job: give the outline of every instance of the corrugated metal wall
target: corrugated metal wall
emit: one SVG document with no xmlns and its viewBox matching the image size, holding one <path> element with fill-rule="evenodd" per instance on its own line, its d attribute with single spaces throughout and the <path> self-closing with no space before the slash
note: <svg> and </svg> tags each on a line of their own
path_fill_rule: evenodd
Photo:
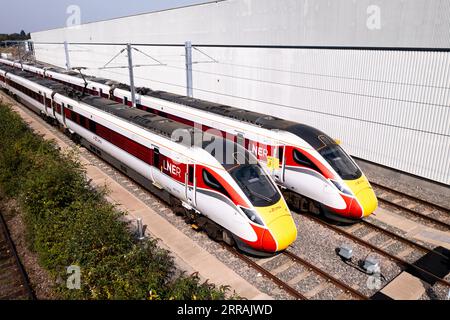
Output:
<svg viewBox="0 0 450 320">
<path fill-rule="evenodd" d="M 318 127 L 333 136 L 342 140 L 346 149 L 355 156 L 450 185 L 450 51 L 326 49 L 283 48 L 198 47 L 199 51 L 194 51 L 194 61 L 201 62 L 194 65 L 194 93 L 196 97 L 291 119 Z M 280 44 L 277 35 L 280 31 L 275 21 L 284 20 L 286 27 L 283 32 L 296 32 L 290 24 L 296 16 L 294 9 L 306 10 L 298 4 L 309 4 L 309 11 L 319 22 L 329 17 L 331 26 L 342 21 L 339 17 L 352 17 L 358 9 L 366 16 L 367 1 L 358 1 L 352 6 L 353 1 L 317 1 L 311 10 L 311 2 L 283 0 L 276 1 L 260 0 L 258 9 L 235 11 L 241 7 L 251 8 L 253 1 L 231 0 L 220 3 L 86 25 L 77 30 L 58 29 L 33 35 L 33 40 L 40 42 L 80 42 L 99 41 L 103 42 L 174 43 L 195 39 L 197 43 L 252 44 L 252 34 L 257 31 L 259 44 L 264 40 L 266 44 Z M 406 45 L 416 47 L 422 43 L 428 46 L 444 46 L 450 39 L 443 36 L 450 28 L 438 28 L 433 22 L 437 15 L 444 17 L 450 12 L 448 2 L 436 1 L 427 7 L 428 1 L 391 1 L 379 1 L 388 8 L 407 11 L 396 12 L 403 22 L 415 23 L 413 17 L 421 16 L 420 9 L 426 17 L 420 20 L 427 32 L 423 31 L 417 37 L 406 35 L 404 29 L 412 26 L 397 26 L 396 36 L 382 30 L 385 35 L 372 36 L 365 40 L 363 36 L 368 31 L 351 33 L 355 38 L 348 39 L 348 26 L 334 33 L 342 45 L 366 44 L 395 45 L 395 39 Z M 151 66 L 135 68 L 136 85 L 185 94 L 184 47 L 135 47 L 162 62 L 165 66 Z M 89 67 L 86 73 L 128 82 L 127 69 L 98 70 L 124 47 L 118 46 L 100 46 L 70 45 L 71 65 Z M 63 45 L 35 43 L 37 59 L 64 67 L 65 59 Z M 245 12 L 248 20 L 240 36 L 224 35 L 227 25 L 223 20 L 227 19 L 233 31 L 239 23 L 238 15 L 245 21 Z M 325 44 L 330 38 L 324 26 L 312 25 L 317 35 L 315 43 Z M 134 64 L 145 65 L 156 63 L 146 55 L 134 51 Z M 307 45 L 310 38 L 303 24 L 304 33 L 298 35 L 298 45 Z M 196 18 L 210 16 L 200 34 L 195 32 L 199 26 Z M 278 14 L 278 19 L 271 19 L 273 25 L 264 24 L 269 9 Z M 122 55 L 109 66 L 126 66 L 126 57 Z M 337 9 L 337 18 L 329 12 L 321 15 L 317 8 Z M 282 44 L 292 45 L 296 36 L 285 36 Z M 421 42 L 419 38 L 431 33 L 435 36 Z M 292 5 L 291 10 L 281 9 L 277 11 L 275 7 Z M 357 30 L 359 19 L 358 14 L 352 23 Z M 261 39 L 261 27 L 267 30 Z M 180 31 L 177 26 L 184 26 L 185 31 Z M 337 45 L 334 39 L 329 45 Z M 149 29 L 143 25 L 156 26 Z"/>
</svg>

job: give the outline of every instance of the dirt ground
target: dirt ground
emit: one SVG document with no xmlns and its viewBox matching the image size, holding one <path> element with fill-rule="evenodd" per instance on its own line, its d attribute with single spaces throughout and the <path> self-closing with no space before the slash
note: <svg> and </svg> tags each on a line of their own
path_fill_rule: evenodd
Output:
<svg viewBox="0 0 450 320">
<path fill-rule="evenodd" d="M 46 270 L 39 266 L 37 254 L 29 250 L 25 236 L 25 225 L 23 219 L 23 215 L 21 212 L 20 207 L 15 200 L 9 200 L 0 194 L 0 209 L 4 214 L 12 238 L 15 244 L 22 263 L 28 275 L 31 285 L 38 300 L 48 300 L 59 299 L 53 288 L 55 283 L 50 275 Z"/>
<path fill-rule="evenodd" d="M 34 56 L 29 53 L 26 52 L 24 48 L 13 47 L 3 48 L 5 47 L 0 47 L 0 53 L 5 53 L 12 54 L 12 59 L 16 60 L 20 60 L 21 59 L 24 61 L 34 61 Z"/>
<path fill-rule="evenodd" d="M 17 56 L 18 54 L 18 49 L 13 47 L 4 48 L 0 47 L 0 53 L 10 53 L 14 55 L 12 56 Z"/>
</svg>

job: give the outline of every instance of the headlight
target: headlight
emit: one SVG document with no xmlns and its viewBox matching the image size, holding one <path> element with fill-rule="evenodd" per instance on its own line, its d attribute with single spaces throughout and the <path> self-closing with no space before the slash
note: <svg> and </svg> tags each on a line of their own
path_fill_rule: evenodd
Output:
<svg viewBox="0 0 450 320">
<path fill-rule="evenodd" d="M 264 224 L 260 218 L 259 217 L 256 211 L 248 209 L 243 208 L 241 207 L 242 210 L 251 221 L 259 225 L 264 226 Z"/>
<path fill-rule="evenodd" d="M 338 181 L 330 180 L 336 187 L 337 189 L 343 193 L 348 195 L 353 196 L 352 192 L 351 191 L 346 185 L 339 182 Z"/>
</svg>

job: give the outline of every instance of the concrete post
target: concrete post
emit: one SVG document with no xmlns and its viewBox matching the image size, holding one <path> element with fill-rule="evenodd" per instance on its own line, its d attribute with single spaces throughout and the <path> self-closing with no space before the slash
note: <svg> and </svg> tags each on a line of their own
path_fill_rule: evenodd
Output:
<svg viewBox="0 0 450 320">
<path fill-rule="evenodd" d="M 186 67 L 186 80 L 187 96 L 189 97 L 193 97 L 193 83 L 192 62 L 192 45 L 190 41 L 189 41 L 185 43 L 185 47 Z"/>
<path fill-rule="evenodd" d="M 68 42 L 66 41 L 64 41 L 64 46 L 66 62 L 66 69 L 69 70 L 71 69 L 70 59 L 69 50 Z"/>
<path fill-rule="evenodd" d="M 144 228 L 142 218 L 138 218 L 137 221 L 137 239 L 141 241 L 145 239 L 145 226 Z"/>
<path fill-rule="evenodd" d="M 132 52 L 132 48 L 131 44 L 127 44 L 128 64 L 129 69 L 130 85 L 131 94 L 132 106 L 134 108 L 136 108 L 136 97 L 134 81 L 134 72 L 133 67 Z"/>
</svg>

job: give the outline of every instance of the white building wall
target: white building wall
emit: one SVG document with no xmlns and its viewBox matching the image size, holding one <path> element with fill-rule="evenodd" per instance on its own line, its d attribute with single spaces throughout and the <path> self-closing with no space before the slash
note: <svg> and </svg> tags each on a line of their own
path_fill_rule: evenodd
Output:
<svg viewBox="0 0 450 320">
<path fill-rule="evenodd" d="M 195 45 L 229 45 L 225 47 L 198 46 L 194 53 L 194 72 L 194 95 L 199 98 L 261 112 L 312 125 L 343 141 L 343 145 L 352 155 L 450 185 L 450 49 L 450 11 L 450 1 L 407 0 L 359 1 L 343 0 L 231 0 L 221 2 L 118 19 L 83 25 L 78 28 L 52 30 L 33 34 L 37 59 L 54 65 L 65 66 L 64 41 L 76 43 L 69 46 L 71 65 L 87 67 L 86 73 L 113 79 L 128 83 L 128 70 L 124 68 L 100 70 L 108 61 L 122 49 L 124 45 L 86 45 L 81 43 L 97 42 L 106 43 L 182 44 L 189 39 Z M 186 90 L 184 46 L 136 46 L 142 52 L 133 52 L 134 64 L 143 66 L 135 69 L 136 85 L 185 94 Z M 380 29 L 369 30 L 367 23 L 373 16 L 373 1 L 379 10 Z M 128 63 L 124 53 L 107 66 L 123 67 Z M 304 46 L 345 46 L 348 48 L 310 48 Z M 143 53 L 161 61 L 164 65 L 150 66 L 156 63 Z M 269 46 L 299 46 L 295 48 L 278 48 Z M 380 47 L 397 47 L 399 50 L 385 50 Z M 242 47 L 247 45 L 260 45 L 254 48 Z M 373 47 L 366 50 L 351 47 L 368 47 Z"/>
</svg>

